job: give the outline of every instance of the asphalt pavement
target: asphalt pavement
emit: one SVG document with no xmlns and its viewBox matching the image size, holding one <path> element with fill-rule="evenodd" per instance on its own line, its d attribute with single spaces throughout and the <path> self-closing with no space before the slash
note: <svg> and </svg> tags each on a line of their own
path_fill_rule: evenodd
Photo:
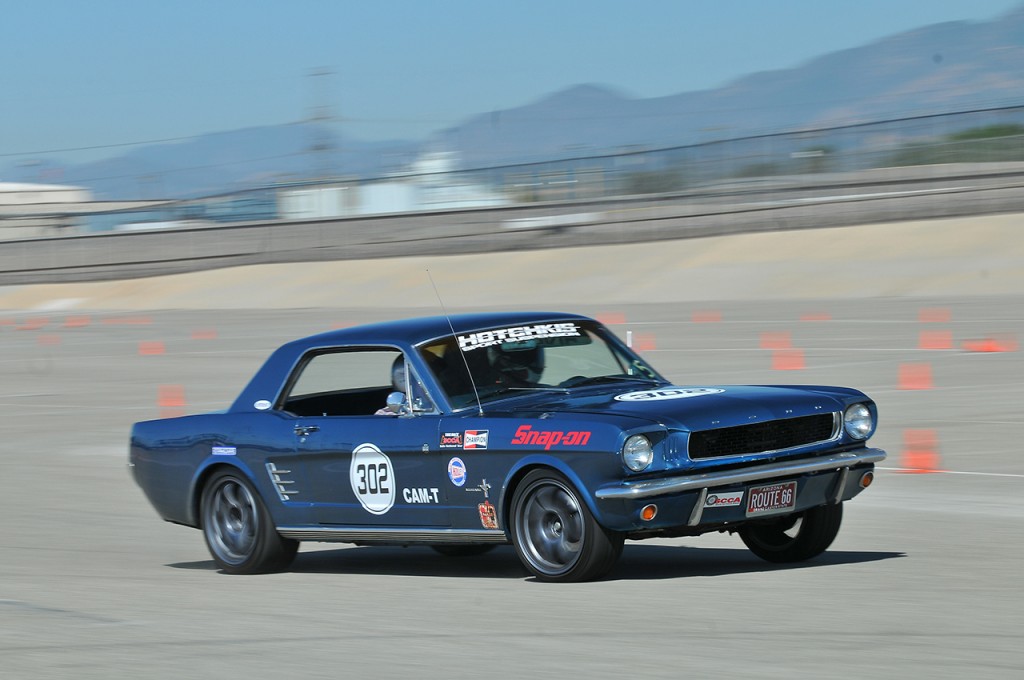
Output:
<svg viewBox="0 0 1024 680">
<path fill-rule="evenodd" d="M 1024 560 L 1024 463 L 1018 442 L 1024 427 L 1024 357 L 1016 344 L 1024 335 L 1024 295 L 1008 289 L 1004 294 L 790 299 L 681 300 L 643 304 L 598 296 L 585 305 L 553 294 L 544 306 L 597 315 L 679 384 L 838 384 L 862 388 L 878 402 L 882 416 L 873 444 L 890 451 L 873 486 L 847 505 L 843 528 L 829 552 L 802 565 L 778 566 L 759 561 L 732 535 L 628 543 L 608 580 L 572 585 L 543 584 L 530 579 L 508 546 L 475 558 L 449 559 L 426 549 L 305 544 L 291 570 L 270 576 L 230 576 L 217 572 L 198 531 L 161 522 L 127 474 L 128 429 L 135 420 L 226 407 L 267 355 L 284 340 L 344 325 L 425 313 L 396 299 L 384 306 L 345 305 L 267 309 L 61 309 L 59 305 L 15 308 L 0 315 L 2 521 L 0 530 L 0 678 L 332 678 L 663 678 L 700 677 L 814 678 L 1010 678 L 1024 674 L 1024 597 L 1019 566 Z"/>
</svg>

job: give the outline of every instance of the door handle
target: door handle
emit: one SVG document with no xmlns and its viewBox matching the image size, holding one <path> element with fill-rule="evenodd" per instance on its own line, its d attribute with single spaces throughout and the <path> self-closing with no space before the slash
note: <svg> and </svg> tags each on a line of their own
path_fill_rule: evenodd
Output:
<svg viewBox="0 0 1024 680">
<path fill-rule="evenodd" d="M 321 429 L 318 426 L 312 425 L 310 426 L 295 426 L 294 431 L 296 435 L 301 436 L 306 436 Z"/>
</svg>

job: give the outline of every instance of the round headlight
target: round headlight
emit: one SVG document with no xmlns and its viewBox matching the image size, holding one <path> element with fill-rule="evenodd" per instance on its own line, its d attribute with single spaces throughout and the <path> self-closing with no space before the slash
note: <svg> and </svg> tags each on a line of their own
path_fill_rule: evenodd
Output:
<svg viewBox="0 0 1024 680">
<path fill-rule="evenodd" d="M 648 438 L 643 435 L 633 435 L 628 438 L 625 443 L 622 450 L 622 455 L 623 461 L 628 468 L 635 472 L 640 472 L 647 468 L 653 460 L 653 449 L 651 443 Z"/>
<path fill-rule="evenodd" d="M 844 426 L 846 431 L 849 436 L 855 439 L 862 440 L 870 436 L 874 427 L 874 423 L 870 411 L 866 405 L 859 403 L 854 404 L 847 408 L 844 414 Z"/>
</svg>

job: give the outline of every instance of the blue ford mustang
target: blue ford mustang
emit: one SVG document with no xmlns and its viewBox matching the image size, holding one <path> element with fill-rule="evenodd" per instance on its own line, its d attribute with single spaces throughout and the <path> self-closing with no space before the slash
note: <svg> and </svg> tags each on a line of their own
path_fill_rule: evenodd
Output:
<svg viewBox="0 0 1024 680">
<path fill-rule="evenodd" d="M 715 531 L 735 532 L 756 555 L 773 562 L 806 561 L 827 549 L 839 531 L 844 503 L 872 483 L 874 466 L 886 453 L 865 445 L 875 428 L 877 406 L 857 389 L 819 386 L 674 386 L 594 319 L 564 313 L 504 313 L 413 319 L 338 330 L 291 342 L 274 352 L 227 411 L 136 423 L 131 435 L 130 464 L 134 477 L 162 519 L 201 529 L 216 564 L 227 573 L 253 573 L 286 569 L 302 541 L 431 546 L 445 555 L 472 555 L 511 542 L 525 567 L 541 581 L 579 581 L 602 577 L 617 561 L 625 539 L 698 535 Z"/>
</svg>

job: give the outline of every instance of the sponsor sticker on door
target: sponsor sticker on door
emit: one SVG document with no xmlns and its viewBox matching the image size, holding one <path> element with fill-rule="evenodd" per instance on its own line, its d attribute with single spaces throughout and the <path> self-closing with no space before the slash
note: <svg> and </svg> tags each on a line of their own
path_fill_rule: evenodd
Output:
<svg viewBox="0 0 1024 680">
<path fill-rule="evenodd" d="M 464 449 L 487 449 L 488 445 L 488 430 L 466 430 L 464 433 Z"/>
<path fill-rule="evenodd" d="M 466 482 L 467 477 L 465 462 L 460 458 L 454 457 L 450 459 L 448 466 L 448 475 L 451 481 L 455 486 L 462 487 Z"/>
</svg>

